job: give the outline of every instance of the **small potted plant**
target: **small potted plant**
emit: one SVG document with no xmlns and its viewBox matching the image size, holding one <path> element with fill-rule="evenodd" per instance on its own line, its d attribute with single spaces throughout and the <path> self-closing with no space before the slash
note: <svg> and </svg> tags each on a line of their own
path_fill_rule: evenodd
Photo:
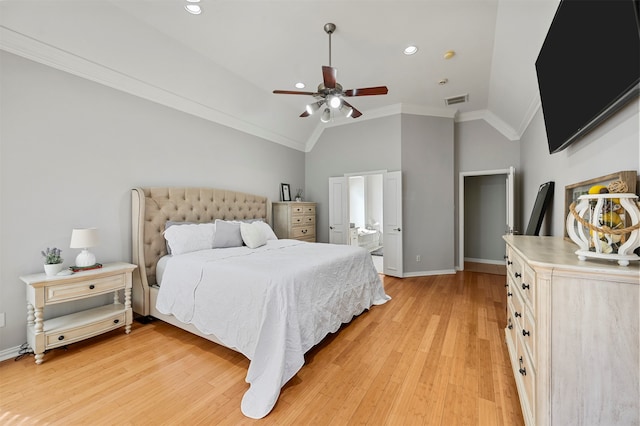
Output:
<svg viewBox="0 0 640 426">
<path fill-rule="evenodd" d="M 63 260 L 61 257 L 61 249 L 55 248 L 47 248 L 43 251 L 40 252 L 45 259 L 44 269 L 47 276 L 51 276 L 55 275 L 61 271 L 63 267 Z"/>
<path fill-rule="evenodd" d="M 299 202 L 303 200 L 303 190 L 302 188 L 298 188 L 295 197 L 295 201 Z"/>
</svg>

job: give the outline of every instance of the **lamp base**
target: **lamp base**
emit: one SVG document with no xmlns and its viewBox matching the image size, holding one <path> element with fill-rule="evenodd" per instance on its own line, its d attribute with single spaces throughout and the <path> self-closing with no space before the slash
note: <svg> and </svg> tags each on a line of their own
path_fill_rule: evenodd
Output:
<svg viewBox="0 0 640 426">
<path fill-rule="evenodd" d="M 91 266 L 96 264 L 96 259 L 95 255 L 90 252 L 86 249 L 83 249 L 81 253 L 78 254 L 75 261 L 75 265 L 79 267 L 84 267 Z"/>
</svg>

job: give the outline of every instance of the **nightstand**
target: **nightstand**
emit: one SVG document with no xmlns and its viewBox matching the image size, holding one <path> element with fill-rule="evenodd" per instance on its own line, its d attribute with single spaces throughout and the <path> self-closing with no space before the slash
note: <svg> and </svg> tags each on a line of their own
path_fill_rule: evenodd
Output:
<svg viewBox="0 0 640 426">
<path fill-rule="evenodd" d="M 34 352 L 36 364 L 42 364 L 45 350 L 70 344 L 124 326 L 126 334 L 130 333 L 133 316 L 131 305 L 132 272 L 137 266 L 132 264 L 120 262 L 103 265 L 100 269 L 74 273 L 66 276 L 47 276 L 43 273 L 21 276 L 20 279 L 27 284 L 27 342 Z M 75 301 L 109 293 L 114 293 L 114 303 L 62 316 L 44 320 L 44 310 L 46 306 Z M 124 303 L 120 302 L 119 291 L 124 290 Z"/>
</svg>

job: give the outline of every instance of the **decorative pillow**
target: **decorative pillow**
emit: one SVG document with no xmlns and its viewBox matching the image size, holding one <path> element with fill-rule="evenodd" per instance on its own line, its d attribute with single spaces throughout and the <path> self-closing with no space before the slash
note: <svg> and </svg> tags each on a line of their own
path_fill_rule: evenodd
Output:
<svg viewBox="0 0 640 426">
<path fill-rule="evenodd" d="M 252 223 L 252 225 L 256 226 L 261 229 L 265 236 L 266 241 L 271 240 L 276 240 L 278 239 L 276 235 L 270 226 L 270 225 L 265 222 L 261 221 L 257 221 Z"/>
<path fill-rule="evenodd" d="M 240 222 L 227 221 L 216 219 L 215 224 L 216 231 L 213 240 L 213 248 L 218 248 L 239 247 L 243 245 L 243 242 L 240 230 Z"/>
<path fill-rule="evenodd" d="M 211 223 L 189 224 L 184 224 L 177 226 L 177 222 L 165 228 L 164 235 L 167 242 L 170 254 L 177 255 L 212 248 L 215 231 L 215 225 Z"/>
<path fill-rule="evenodd" d="M 266 235 L 263 229 L 260 225 L 261 222 L 246 223 L 242 222 L 240 226 L 241 235 L 245 245 L 252 249 L 265 245 L 267 240 Z"/>
</svg>

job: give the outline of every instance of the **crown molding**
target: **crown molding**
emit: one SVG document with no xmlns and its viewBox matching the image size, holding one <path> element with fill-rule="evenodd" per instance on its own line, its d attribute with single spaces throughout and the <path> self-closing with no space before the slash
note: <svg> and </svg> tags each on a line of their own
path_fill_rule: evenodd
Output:
<svg viewBox="0 0 640 426">
<path fill-rule="evenodd" d="M 501 119 L 490 111 L 488 110 L 478 110 L 459 114 L 456 116 L 456 122 L 462 122 L 478 120 L 484 120 L 504 136 L 511 141 L 519 141 L 521 136 L 511 126 L 507 124 Z"/>
<path fill-rule="evenodd" d="M 358 123 L 363 121 L 401 114 L 407 114 L 453 118 L 457 122 L 461 122 L 482 119 L 510 140 L 518 141 L 540 106 L 539 98 L 533 100 L 520 127 L 520 133 L 516 131 L 489 110 L 482 110 L 457 114 L 457 110 L 453 109 L 434 108 L 407 104 L 395 104 L 370 110 L 357 120 L 344 117 L 337 118 L 326 124 L 320 121 L 306 142 L 294 140 L 189 98 L 148 83 L 134 77 L 86 59 L 0 25 L 0 49 L 48 66 L 115 89 L 228 127 L 290 148 L 305 152 L 311 151 L 326 128 Z"/>
<path fill-rule="evenodd" d="M 234 129 L 279 144 L 301 151 L 305 151 L 305 144 L 288 138 L 206 105 L 191 99 L 150 84 L 134 77 L 99 64 L 12 30 L 4 26 L 0 26 L 0 49 L 48 66 L 80 77 L 133 95 Z"/>
</svg>

